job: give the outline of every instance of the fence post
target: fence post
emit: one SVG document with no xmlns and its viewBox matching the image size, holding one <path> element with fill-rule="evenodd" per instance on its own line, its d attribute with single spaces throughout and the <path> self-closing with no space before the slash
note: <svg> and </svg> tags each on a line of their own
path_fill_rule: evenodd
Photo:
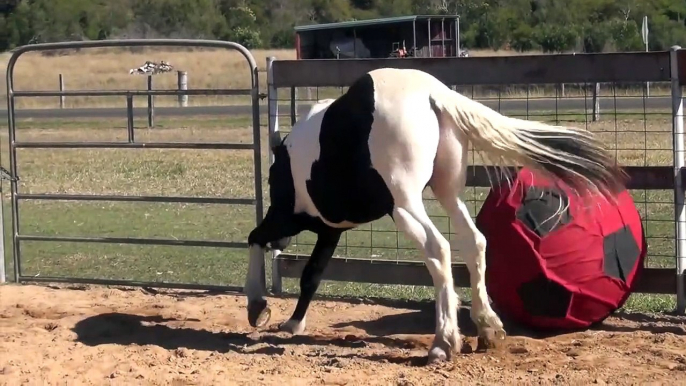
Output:
<svg viewBox="0 0 686 386">
<path fill-rule="evenodd" d="M 679 68 L 678 51 L 682 47 L 672 46 L 670 53 L 670 64 L 671 86 L 673 129 L 673 159 L 675 184 L 674 182 L 675 226 L 676 241 L 675 243 L 677 279 L 676 298 L 676 312 L 682 315 L 686 310 L 686 289 L 684 283 L 684 272 L 686 268 L 686 208 L 682 170 L 686 165 L 684 139 L 684 113 L 682 89 L 679 78 Z"/>
<path fill-rule="evenodd" d="M 63 92 L 65 88 L 64 85 L 64 81 L 63 74 L 60 73 L 59 76 L 59 91 L 62 92 Z M 65 97 L 66 96 L 62 95 L 60 97 L 60 109 L 63 109 L 65 105 Z"/>
<path fill-rule="evenodd" d="M 154 96 L 149 94 L 147 100 L 148 123 L 148 127 L 150 128 L 154 126 Z M 148 91 L 152 91 L 153 87 L 152 75 L 148 75 L 147 80 L 147 89 Z"/>
<path fill-rule="evenodd" d="M 593 109 L 593 116 L 592 121 L 598 121 L 600 117 L 600 106 L 599 101 L 600 85 L 599 81 L 594 84 L 592 95 Z"/>
<path fill-rule="evenodd" d="M 291 87 L 290 94 L 291 102 L 290 106 L 291 126 L 295 125 L 297 114 L 297 88 L 295 87 Z"/>
<path fill-rule="evenodd" d="M 4 224 L 5 218 L 4 211 L 3 182 L 4 181 L 0 180 L 0 242 L 0 284 L 6 283 L 6 271 L 5 267 L 6 263 L 5 254 L 5 233 Z M 14 282 L 18 281 L 16 277 Z"/>
<path fill-rule="evenodd" d="M 183 91 L 187 90 L 187 71 L 177 71 L 177 76 L 178 91 Z M 188 103 L 188 94 L 178 95 L 178 101 L 179 107 L 187 107 Z"/>
<path fill-rule="evenodd" d="M 133 107 L 133 96 L 130 94 L 126 96 L 127 108 L 127 124 L 128 142 L 131 143 L 135 142 L 134 124 Z"/>
<path fill-rule="evenodd" d="M 277 59 L 274 57 L 267 57 L 266 61 L 267 83 L 268 121 L 268 131 L 269 133 L 268 142 L 270 149 L 274 146 L 279 144 L 280 140 L 278 118 L 278 98 L 277 89 L 274 85 L 273 72 L 273 62 Z M 271 255 L 271 266 L 272 272 L 271 285 L 271 289 L 273 293 L 277 294 L 282 292 L 282 279 L 279 273 L 277 257 L 282 252 L 272 250 Z M 269 165 L 273 164 L 274 160 L 274 155 L 270 150 L 269 155 Z"/>
</svg>

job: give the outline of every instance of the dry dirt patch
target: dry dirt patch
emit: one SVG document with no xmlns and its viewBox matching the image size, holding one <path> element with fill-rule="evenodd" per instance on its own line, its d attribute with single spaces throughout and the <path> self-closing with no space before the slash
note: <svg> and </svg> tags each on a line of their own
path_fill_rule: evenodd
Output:
<svg viewBox="0 0 686 386">
<path fill-rule="evenodd" d="M 387 305 L 323 300 L 313 302 L 308 315 L 308 336 L 293 337 L 268 330 L 254 331 L 246 322 L 244 297 L 229 294 L 209 295 L 175 291 L 151 294 L 140 289 L 125 290 L 100 287 L 73 289 L 28 285 L 0 285 L 0 384 L 118 384 L 187 385 L 232 384 L 299 385 L 303 384 L 354 385 L 368 384 L 419 385 L 476 383 L 481 384 L 626 384 L 669 383 L 686 378 L 686 330 L 682 319 L 664 315 L 627 314 L 611 318 L 599 329 L 544 338 L 535 338 L 512 334 L 499 349 L 487 352 L 465 352 L 449 363 L 435 367 L 424 367 L 426 351 L 433 333 L 433 304 L 420 305 L 401 303 L 391 308 Z M 294 306 L 294 299 L 270 299 L 274 322 L 286 319 Z M 460 321 L 468 345 L 477 346 L 466 311 Z"/>
</svg>

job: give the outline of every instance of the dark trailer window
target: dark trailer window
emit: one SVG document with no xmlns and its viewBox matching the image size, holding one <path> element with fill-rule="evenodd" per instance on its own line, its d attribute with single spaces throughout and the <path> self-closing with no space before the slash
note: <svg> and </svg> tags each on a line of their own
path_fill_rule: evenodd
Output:
<svg viewBox="0 0 686 386">
<path fill-rule="evenodd" d="M 380 19 L 300 26 L 296 27 L 296 48 L 299 59 L 316 59 L 379 58 L 411 56 L 422 57 L 452 57 L 459 56 L 458 39 L 459 17 L 454 15 L 443 16 L 408 16 Z"/>
</svg>

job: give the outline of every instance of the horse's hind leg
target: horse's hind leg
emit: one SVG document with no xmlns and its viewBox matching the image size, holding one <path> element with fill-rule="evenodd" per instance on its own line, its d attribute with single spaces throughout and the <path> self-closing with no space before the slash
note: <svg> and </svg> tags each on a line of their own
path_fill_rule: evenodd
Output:
<svg viewBox="0 0 686 386">
<path fill-rule="evenodd" d="M 505 334 L 502 322 L 490 305 L 485 285 L 486 263 L 485 259 L 486 239 L 475 225 L 464 202 L 458 196 L 461 186 L 455 179 L 445 178 L 436 178 L 431 185 L 437 199 L 447 212 L 455 228 L 458 250 L 465 262 L 469 271 L 472 294 L 471 318 L 476 324 L 481 343 L 485 343 L 492 346 L 494 337 L 504 338 Z"/>
<path fill-rule="evenodd" d="M 495 338 L 501 339 L 505 337 L 505 333 L 502 322 L 489 303 L 485 284 L 486 264 L 485 258 L 486 242 L 485 238 L 475 225 L 464 202 L 458 196 L 439 198 L 451 218 L 459 244 L 459 251 L 465 262 L 470 274 L 472 296 L 471 317 L 476 325 L 481 342 L 492 347 Z"/>
<path fill-rule="evenodd" d="M 435 289 L 436 305 L 436 335 L 428 357 L 429 364 L 435 361 L 449 359 L 453 353 L 459 352 L 461 348 L 461 342 L 457 320 L 457 310 L 459 306 L 459 300 L 454 290 L 451 266 L 450 247 L 448 242 L 431 221 L 424 208 L 420 191 L 419 196 L 406 200 L 396 201 L 396 206 L 393 211 L 393 218 L 398 229 L 402 231 L 407 237 L 415 242 L 424 255 L 427 267 L 432 277 Z"/>
</svg>

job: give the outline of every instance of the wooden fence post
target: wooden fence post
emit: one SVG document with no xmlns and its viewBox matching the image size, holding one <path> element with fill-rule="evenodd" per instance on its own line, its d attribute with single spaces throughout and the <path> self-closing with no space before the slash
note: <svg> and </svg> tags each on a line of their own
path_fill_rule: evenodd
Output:
<svg viewBox="0 0 686 386">
<path fill-rule="evenodd" d="M 63 74 L 60 73 L 59 76 L 59 91 L 62 92 L 65 90 L 64 83 L 64 79 Z M 60 97 L 60 104 L 59 102 L 60 109 L 63 109 L 65 105 L 65 97 L 66 96 L 62 95 Z"/>
<path fill-rule="evenodd" d="M 180 91 L 184 91 L 188 89 L 188 85 L 187 72 L 185 71 L 178 71 L 177 82 L 179 92 Z M 186 94 L 184 95 L 178 95 L 178 101 L 179 107 L 187 107 L 188 103 L 188 95 Z"/>
</svg>

